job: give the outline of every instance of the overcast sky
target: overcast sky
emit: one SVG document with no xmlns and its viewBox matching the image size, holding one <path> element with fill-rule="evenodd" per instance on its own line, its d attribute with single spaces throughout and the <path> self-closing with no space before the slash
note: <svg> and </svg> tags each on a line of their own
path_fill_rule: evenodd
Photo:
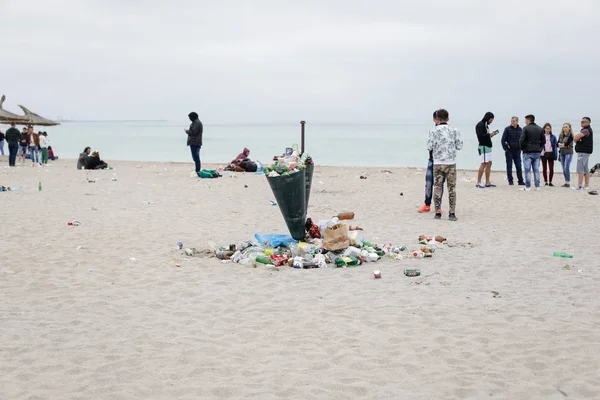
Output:
<svg viewBox="0 0 600 400">
<path fill-rule="evenodd" d="M 600 116 L 600 48 L 594 39 L 600 38 L 600 0 L 545 1 L 541 0 L 217 0 L 131 0 L 127 1 L 105 0 L 0 0 L 0 92 L 8 96 L 4 107 L 14 112 L 20 103 L 44 116 L 80 119 L 184 119 L 194 109 L 206 123 L 314 122 L 366 122 L 429 121 L 434 108 L 446 107 L 455 121 L 479 120 L 488 109 L 505 115 L 535 113 L 548 119 L 579 118 L 583 115 Z"/>
</svg>

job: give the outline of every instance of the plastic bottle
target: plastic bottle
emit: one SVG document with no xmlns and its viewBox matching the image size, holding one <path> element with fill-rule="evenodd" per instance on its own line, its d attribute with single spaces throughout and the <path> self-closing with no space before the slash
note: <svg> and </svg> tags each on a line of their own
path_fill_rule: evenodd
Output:
<svg viewBox="0 0 600 400">
<path fill-rule="evenodd" d="M 234 254 L 234 252 L 224 248 L 221 248 L 216 251 L 216 255 L 218 259 L 223 260 L 230 260 Z"/>
<path fill-rule="evenodd" d="M 369 242 L 363 241 L 363 247 L 368 247 L 373 248 L 377 247 L 377 246 Z"/>
<path fill-rule="evenodd" d="M 351 256 L 347 257 L 343 257 L 344 262 L 345 261 L 347 266 L 353 266 L 360 265 L 361 262 L 360 261 L 357 257 Z"/>
<path fill-rule="evenodd" d="M 39 181 L 38 186 L 38 191 L 42 191 L 42 186 L 41 181 Z"/>
<path fill-rule="evenodd" d="M 343 255 L 347 257 L 350 256 L 358 257 L 361 253 L 361 250 L 353 246 L 349 246 L 344 252 Z"/>
<path fill-rule="evenodd" d="M 354 212 L 342 212 L 337 215 L 337 218 L 340 220 L 350 220 L 354 219 L 355 215 Z"/>
<path fill-rule="evenodd" d="M 334 262 L 338 268 L 346 266 L 346 262 L 340 257 L 336 257 Z"/>
<path fill-rule="evenodd" d="M 326 226 L 327 228 L 331 228 L 338 224 L 339 224 L 339 218 L 335 217 L 333 218 L 327 222 Z"/>
<path fill-rule="evenodd" d="M 267 265 L 271 265 L 273 264 L 269 256 L 259 255 L 255 258 L 256 263 L 266 264 Z"/>
<path fill-rule="evenodd" d="M 369 253 L 367 259 L 369 260 L 367 261 L 373 262 L 377 261 L 380 258 L 378 254 L 374 253 Z"/>
<path fill-rule="evenodd" d="M 565 252 L 554 252 L 553 255 L 554 257 L 569 258 L 573 258 L 574 256 Z"/>
<path fill-rule="evenodd" d="M 443 237 L 438 235 L 438 236 L 435 237 L 435 241 L 441 243 L 445 242 L 446 240 L 447 239 Z"/>
</svg>

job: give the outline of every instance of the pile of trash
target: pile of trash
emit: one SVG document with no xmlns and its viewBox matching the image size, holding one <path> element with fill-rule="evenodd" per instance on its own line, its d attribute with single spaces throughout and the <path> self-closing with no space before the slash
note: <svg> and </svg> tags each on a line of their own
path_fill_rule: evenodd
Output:
<svg viewBox="0 0 600 400">
<path fill-rule="evenodd" d="M 290 175 L 298 172 L 306 168 L 307 165 L 313 165 L 313 159 L 306 153 L 304 153 L 300 156 L 297 149 L 295 147 L 289 147 L 285 149 L 285 153 L 281 156 L 276 156 L 271 164 L 263 169 L 263 173 L 268 177 L 274 177 Z"/>
<path fill-rule="evenodd" d="M 360 236 L 362 229 L 357 226 L 348 226 L 339 221 L 354 218 L 354 213 L 340 213 L 336 217 L 314 223 L 309 217 L 306 222 L 308 235 L 304 241 L 296 241 L 291 236 L 276 234 L 267 235 L 255 234 L 256 242 L 246 242 L 239 245 L 232 244 L 227 247 L 221 247 L 215 250 L 215 256 L 225 262 L 229 260 L 239 264 L 256 266 L 260 265 L 287 266 L 300 269 L 325 268 L 331 265 L 337 268 L 352 267 L 367 263 L 372 263 L 387 258 L 398 260 L 406 258 L 416 259 L 433 257 L 436 250 L 442 247 L 446 241 L 445 237 L 420 235 L 410 249 L 405 245 L 397 245 L 390 243 L 381 245 L 369 242 Z"/>
</svg>

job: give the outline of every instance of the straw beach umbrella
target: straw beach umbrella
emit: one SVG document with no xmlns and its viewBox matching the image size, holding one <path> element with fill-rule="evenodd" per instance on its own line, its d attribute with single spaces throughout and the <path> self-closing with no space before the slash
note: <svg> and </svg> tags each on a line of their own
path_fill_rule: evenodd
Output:
<svg viewBox="0 0 600 400">
<path fill-rule="evenodd" d="M 10 112 L 3 109 L 3 104 L 7 96 L 3 95 L 0 99 L 0 123 L 13 123 L 11 122 L 20 123 L 26 123 L 27 120 L 26 120 L 25 116 L 20 116 L 16 114 Z"/>
<path fill-rule="evenodd" d="M 16 124 L 23 125 L 36 126 L 34 125 L 43 126 L 53 126 L 60 125 L 60 123 L 44 118 L 21 105 L 18 106 L 24 111 L 24 115 L 18 115 L 8 111 L 4 110 L 2 106 L 7 96 L 3 95 L 0 99 L 0 123 L 10 123 L 15 122 Z"/>
<path fill-rule="evenodd" d="M 25 118 L 27 119 L 29 125 L 46 126 L 53 126 L 60 125 L 60 123 L 44 118 L 21 105 L 18 106 L 23 110 L 25 114 Z"/>
</svg>

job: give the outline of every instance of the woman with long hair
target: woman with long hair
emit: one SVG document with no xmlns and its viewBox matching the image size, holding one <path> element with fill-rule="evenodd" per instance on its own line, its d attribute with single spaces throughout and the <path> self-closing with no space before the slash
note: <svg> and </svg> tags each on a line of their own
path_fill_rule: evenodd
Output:
<svg viewBox="0 0 600 400">
<path fill-rule="evenodd" d="M 557 158 L 557 140 L 556 136 L 552 132 L 552 127 L 550 123 L 546 123 L 543 127 L 546 142 L 544 148 L 541 153 L 541 157 L 543 166 L 543 177 L 545 182 L 545 186 L 554 186 L 552 182 L 554 173 L 554 162 Z"/>
<path fill-rule="evenodd" d="M 573 154 L 573 136 L 571 124 L 569 122 L 565 122 L 562 127 L 562 130 L 559 136 L 558 142 L 559 154 L 559 159 L 561 163 L 563 173 L 565 180 L 565 184 L 561 187 L 570 187 L 570 165 L 572 160 Z"/>
</svg>

